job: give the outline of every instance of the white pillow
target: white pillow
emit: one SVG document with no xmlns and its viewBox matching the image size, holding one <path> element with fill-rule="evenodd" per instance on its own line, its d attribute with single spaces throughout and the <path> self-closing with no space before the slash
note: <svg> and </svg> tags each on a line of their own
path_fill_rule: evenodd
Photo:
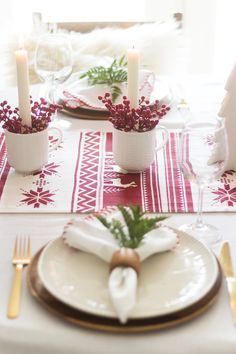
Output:
<svg viewBox="0 0 236 354">
<path fill-rule="evenodd" d="M 172 21 L 171 22 L 159 23 L 153 23 L 136 25 L 126 29 L 116 28 L 110 28 L 96 29 L 89 33 L 84 34 L 78 33 L 71 33 L 71 40 L 74 51 L 74 71 L 78 71 L 85 67 L 96 65 L 96 56 L 111 56 L 115 58 L 126 54 L 127 49 L 134 47 L 140 50 L 140 57 L 141 65 L 153 71 L 158 74 L 169 74 L 174 70 L 175 66 L 179 37 L 179 33 L 176 27 L 176 23 Z"/>
<path fill-rule="evenodd" d="M 157 74 L 166 75 L 173 73 L 176 68 L 180 35 L 175 22 L 171 20 L 163 23 L 154 23 L 138 24 L 125 29 L 113 27 L 108 27 L 100 29 L 94 29 L 93 31 L 86 33 L 73 32 L 67 33 L 72 44 L 74 59 L 74 64 L 73 71 L 76 72 L 97 65 L 98 61 L 105 56 L 117 58 L 125 54 L 128 49 L 134 46 L 140 51 L 140 59 L 142 67 L 153 71 Z M 17 47 L 17 38 L 10 38 L 4 48 L 4 63 L 1 64 L 4 75 L 3 82 L 7 85 L 16 85 L 16 80 L 14 51 Z M 25 44 L 28 51 L 29 61 L 30 82 L 35 83 L 40 81 L 34 69 L 34 54 L 37 42 L 37 35 L 32 34 L 28 39 Z"/>
</svg>

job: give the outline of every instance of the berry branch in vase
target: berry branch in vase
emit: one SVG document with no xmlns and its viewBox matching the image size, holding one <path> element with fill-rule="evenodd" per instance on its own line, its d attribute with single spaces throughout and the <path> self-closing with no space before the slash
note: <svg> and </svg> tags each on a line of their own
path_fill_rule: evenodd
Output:
<svg viewBox="0 0 236 354">
<path fill-rule="evenodd" d="M 117 104 L 116 105 L 112 102 L 111 97 L 109 93 L 105 93 L 104 96 L 98 96 L 98 99 L 102 101 L 107 109 L 111 113 L 110 121 L 116 129 L 121 130 L 127 132 L 131 131 L 142 132 L 149 131 L 155 128 L 164 115 L 166 115 L 170 108 L 164 104 L 162 104 L 157 100 L 151 104 L 143 95 L 139 100 L 139 106 L 135 109 L 130 107 L 130 102 L 125 95 L 123 98 L 123 103 Z"/>
<path fill-rule="evenodd" d="M 0 105 L 0 123 L 2 123 L 2 128 L 9 131 L 9 132 L 21 134 L 26 134 L 38 132 L 46 129 L 51 121 L 52 116 L 57 110 L 63 108 L 57 104 L 48 104 L 44 98 L 40 98 L 40 102 L 30 100 L 31 106 L 31 114 L 32 126 L 28 126 L 22 123 L 22 119 L 19 113 L 19 108 L 11 108 L 7 101 L 3 101 Z"/>
</svg>

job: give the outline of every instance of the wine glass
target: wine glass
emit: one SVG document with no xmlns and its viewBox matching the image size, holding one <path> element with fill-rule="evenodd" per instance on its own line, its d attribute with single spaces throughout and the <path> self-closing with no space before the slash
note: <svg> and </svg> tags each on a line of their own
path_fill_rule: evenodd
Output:
<svg viewBox="0 0 236 354">
<path fill-rule="evenodd" d="M 72 51 L 69 39 L 65 34 L 51 33 L 50 34 L 46 34 L 39 37 L 36 49 L 35 56 L 35 70 L 39 76 L 47 85 L 47 97 L 51 103 L 57 103 L 57 92 L 58 86 L 62 83 L 71 75 L 72 71 L 73 62 Z M 54 115 L 54 120 L 57 119 Z"/>
<path fill-rule="evenodd" d="M 181 171 L 187 179 L 196 183 L 198 187 L 198 205 L 196 222 L 192 224 L 185 224 L 180 226 L 179 229 L 186 232 L 199 239 L 209 246 L 213 246 L 219 242 L 221 238 L 220 232 L 215 226 L 204 223 L 202 217 L 203 197 L 204 187 L 218 178 L 224 171 L 228 156 L 228 148 L 227 137 L 223 119 L 217 119 L 214 121 L 199 121 L 186 123 L 182 131 L 179 148 L 179 163 Z"/>
</svg>

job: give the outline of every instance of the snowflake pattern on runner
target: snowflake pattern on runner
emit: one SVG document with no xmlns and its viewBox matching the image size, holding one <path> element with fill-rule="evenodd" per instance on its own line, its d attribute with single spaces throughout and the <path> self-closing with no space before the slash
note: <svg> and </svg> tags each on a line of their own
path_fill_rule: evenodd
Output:
<svg viewBox="0 0 236 354">
<path fill-rule="evenodd" d="M 222 186 L 224 187 L 219 187 L 217 190 L 212 192 L 214 194 L 218 196 L 213 200 L 222 204 L 226 202 L 229 207 L 233 207 L 236 202 L 236 187 L 231 188 L 229 184 L 226 184 Z"/>
<path fill-rule="evenodd" d="M 54 204 L 54 200 L 53 198 L 56 194 L 56 190 L 51 191 L 48 186 L 49 182 L 48 178 L 59 175 L 58 170 L 62 163 L 49 162 L 43 167 L 41 171 L 34 172 L 32 176 L 36 176 L 36 180 L 31 183 L 35 185 L 35 189 L 31 188 L 31 189 L 27 191 L 22 189 L 22 195 L 26 198 L 20 199 L 20 205 L 32 206 L 35 208 L 39 208 L 43 206 L 47 206 L 49 204 Z M 51 137 L 51 142 L 53 142 L 52 139 Z M 50 141 L 50 136 L 49 139 Z"/>
<path fill-rule="evenodd" d="M 36 190 L 30 189 L 29 193 L 28 191 L 27 193 L 26 191 L 22 193 L 26 198 L 21 200 L 21 203 L 24 203 L 28 205 L 33 205 L 34 208 L 38 208 L 42 205 L 47 205 L 48 203 L 52 203 L 55 201 L 51 198 L 56 194 L 54 193 L 53 193 L 48 190 L 43 190 L 43 188 L 41 187 L 37 187 Z"/>
<path fill-rule="evenodd" d="M 234 207 L 236 202 L 236 193 L 235 176 L 235 172 L 232 170 L 228 170 L 230 171 L 225 171 L 223 175 L 220 178 L 219 183 L 220 181 L 223 185 L 217 188 L 217 189 L 212 191 L 212 195 L 213 194 L 217 196 L 212 200 L 215 202 L 222 204 L 226 203 L 228 207 Z"/>
</svg>

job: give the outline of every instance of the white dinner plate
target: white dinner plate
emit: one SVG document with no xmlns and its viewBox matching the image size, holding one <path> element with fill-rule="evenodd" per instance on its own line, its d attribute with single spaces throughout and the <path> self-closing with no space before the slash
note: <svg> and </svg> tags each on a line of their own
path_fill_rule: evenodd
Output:
<svg viewBox="0 0 236 354">
<path fill-rule="evenodd" d="M 104 94 L 107 89 L 104 85 L 89 86 L 87 78 L 81 79 L 80 80 L 80 76 L 85 72 L 81 71 L 73 74 L 71 76 L 67 81 L 59 92 L 59 100 L 62 101 L 65 108 L 72 109 L 81 108 L 87 110 L 92 110 L 100 112 L 103 111 L 107 111 L 107 110 L 103 103 L 99 101 L 97 97 Z M 140 95 L 143 95 L 149 99 L 151 103 L 158 100 L 166 104 L 170 104 L 171 98 L 171 91 L 167 83 L 164 79 L 156 77 L 154 73 L 150 71 L 146 70 L 140 70 L 140 79 L 141 83 L 140 91 Z M 127 85 L 123 84 L 123 94 L 118 98 L 116 103 L 121 103 L 123 95 L 127 95 Z M 73 99 L 68 99 L 65 94 L 65 92 L 81 99 L 81 102 L 77 102 Z"/>
<path fill-rule="evenodd" d="M 136 305 L 129 318 L 138 319 L 171 314 L 195 304 L 208 294 L 214 285 L 219 274 L 219 268 L 215 256 L 201 242 L 186 234 L 178 231 L 180 238 L 180 244 L 175 250 L 152 256 L 142 263 L 138 284 Z M 117 317 L 110 300 L 107 286 L 108 282 L 109 270 L 108 264 L 94 256 L 69 247 L 59 238 L 49 243 L 42 252 L 38 265 L 38 274 L 44 286 L 55 298 L 72 307 L 90 314 L 113 318 Z"/>
</svg>

